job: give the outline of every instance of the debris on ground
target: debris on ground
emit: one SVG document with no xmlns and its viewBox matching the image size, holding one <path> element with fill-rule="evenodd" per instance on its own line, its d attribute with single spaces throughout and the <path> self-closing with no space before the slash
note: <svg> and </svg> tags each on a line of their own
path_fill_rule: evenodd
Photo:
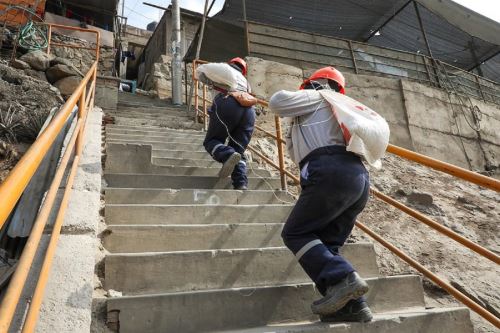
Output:
<svg viewBox="0 0 500 333">
<path fill-rule="evenodd" d="M 0 184 L 4 180 L 10 171 L 16 164 L 20 158 L 21 154 L 15 146 L 4 141 L 0 140 Z"/>
</svg>

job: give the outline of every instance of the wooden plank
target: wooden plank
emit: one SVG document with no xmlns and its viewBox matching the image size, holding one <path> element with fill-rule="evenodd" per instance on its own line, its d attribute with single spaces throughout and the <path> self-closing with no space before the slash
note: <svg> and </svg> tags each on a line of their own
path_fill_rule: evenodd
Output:
<svg viewBox="0 0 500 333">
<path fill-rule="evenodd" d="M 344 49 L 324 46 L 322 45 L 312 44 L 294 40 L 290 40 L 272 36 L 264 36 L 252 34 L 250 37 L 250 45 L 254 44 L 270 46 L 271 47 L 286 49 L 292 51 L 300 51 L 313 54 L 320 56 L 347 58 L 351 59 L 349 49 Z"/>
<path fill-rule="evenodd" d="M 292 59 L 288 57 L 283 57 L 274 55 L 270 55 L 256 52 L 252 52 L 249 56 L 258 57 L 270 61 L 280 62 L 286 64 L 300 68 L 304 70 L 304 72 L 311 71 L 315 70 L 321 67 L 326 66 L 333 65 L 337 67 L 343 72 L 354 73 L 354 70 L 351 65 L 348 66 L 338 65 L 330 63 L 323 63 L 304 60 Z"/>
<path fill-rule="evenodd" d="M 303 32 L 298 31 L 294 31 L 281 28 L 262 25 L 257 24 L 249 22 L 249 30 L 250 34 L 266 35 L 278 37 L 289 40 L 294 40 L 299 41 L 326 46 L 341 48 L 347 50 L 349 46 L 347 41 L 325 36 Z"/>
<path fill-rule="evenodd" d="M 352 68 L 352 62 L 350 58 L 329 57 L 327 56 L 317 55 L 313 53 L 294 50 L 291 50 L 264 45 L 252 43 L 251 46 L 251 53 L 258 53 L 266 55 L 275 56 L 283 58 L 289 58 L 294 59 L 300 61 L 309 62 L 327 65 L 337 65 L 343 66 L 348 68 Z"/>
</svg>

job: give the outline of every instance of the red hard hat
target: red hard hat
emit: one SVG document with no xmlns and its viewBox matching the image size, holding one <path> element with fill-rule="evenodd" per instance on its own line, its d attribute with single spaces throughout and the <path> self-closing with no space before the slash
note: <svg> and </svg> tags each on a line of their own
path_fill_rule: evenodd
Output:
<svg viewBox="0 0 500 333">
<path fill-rule="evenodd" d="M 333 67 L 329 66 L 330 67 L 325 67 L 318 70 L 311 75 L 308 79 L 304 81 L 300 88 L 300 89 L 304 89 L 305 85 L 306 85 L 312 81 L 320 79 L 326 79 L 335 81 L 340 87 L 340 93 L 345 95 L 345 79 L 341 72 Z"/>
<path fill-rule="evenodd" d="M 231 64 L 231 63 L 236 64 L 240 67 L 242 68 L 242 73 L 245 77 L 247 73 L 247 66 L 246 61 L 239 57 L 237 57 L 232 59 L 228 62 Z"/>
</svg>

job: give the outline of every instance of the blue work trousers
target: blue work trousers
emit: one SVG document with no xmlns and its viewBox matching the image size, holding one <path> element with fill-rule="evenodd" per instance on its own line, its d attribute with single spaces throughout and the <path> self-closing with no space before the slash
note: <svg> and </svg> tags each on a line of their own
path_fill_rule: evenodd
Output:
<svg viewBox="0 0 500 333">
<path fill-rule="evenodd" d="M 320 293 L 324 295 L 328 286 L 338 283 L 350 273 L 356 271 L 351 264 L 339 254 L 339 250 L 344 244 L 353 229 L 357 215 L 365 208 L 369 195 L 369 175 L 359 157 L 345 150 L 344 146 L 327 146 L 312 151 L 301 163 L 301 194 L 286 223 L 282 232 L 282 237 L 286 246 L 295 254 L 300 264 L 315 284 Z"/>
<path fill-rule="evenodd" d="M 255 112 L 253 107 L 242 107 L 233 97 L 223 94 L 218 94 L 215 98 L 211 107 L 208 112 L 210 118 L 207 133 L 203 144 L 207 152 L 218 162 L 223 163 L 235 152 L 242 154 L 242 159 L 235 167 L 231 175 L 233 187 L 237 187 L 248 184 L 246 165 L 246 159 L 244 153 L 250 141 L 254 130 L 255 118 Z"/>
</svg>

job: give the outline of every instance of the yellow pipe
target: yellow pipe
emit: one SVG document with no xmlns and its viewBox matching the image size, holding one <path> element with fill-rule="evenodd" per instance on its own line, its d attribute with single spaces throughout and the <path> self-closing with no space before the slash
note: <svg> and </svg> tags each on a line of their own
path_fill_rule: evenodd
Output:
<svg viewBox="0 0 500 333">
<path fill-rule="evenodd" d="M 476 303 L 471 299 L 452 286 L 448 284 L 422 265 L 397 248 L 392 244 L 385 240 L 384 240 L 382 236 L 376 233 L 360 222 L 356 222 L 356 226 L 366 233 L 381 244 L 403 260 L 439 286 L 444 289 L 455 298 L 487 320 L 498 328 L 500 328 L 500 319 Z"/>
<path fill-rule="evenodd" d="M 52 232 L 49 244 L 46 253 L 34 294 L 32 298 L 27 316 L 23 328 L 22 333 L 26 333 L 33 332 L 35 328 L 46 285 L 53 259 L 65 214 L 71 194 L 74 180 L 77 170 L 80 158 L 78 154 L 74 159 L 72 167 L 69 175 L 64 194 Z"/>
<path fill-rule="evenodd" d="M 73 151 L 80 130 L 84 122 L 80 119 L 75 127 L 73 136 L 68 144 L 65 152 L 50 187 L 39 213 L 34 224 L 26 245 L 23 251 L 17 267 L 14 273 L 0 307 L 0 332 L 7 332 L 11 322 L 22 291 L 28 275 L 44 229 L 49 216 L 61 182 L 64 176 L 65 170 Z"/>
<path fill-rule="evenodd" d="M 94 63 L 90 70 L 72 95 L 45 130 L 29 149 L 0 186 L 0 198 L 2 198 L 2 204 L 0 207 L 0 228 L 2 227 L 34 174 L 38 168 L 41 162 L 54 141 L 61 131 L 73 109 L 78 99 L 90 78 L 98 63 Z"/>
<path fill-rule="evenodd" d="M 478 173 L 467 170 L 445 162 L 440 161 L 424 155 L 390 144 L 387 149 L 387 152 L 394 154 L 401 157 L 418 163 L 429 167 L 449 174 L 456 177 L 493 190 L 500 192 L 500 181 L 493 178 L 482 175 Z"/>
</svg>

